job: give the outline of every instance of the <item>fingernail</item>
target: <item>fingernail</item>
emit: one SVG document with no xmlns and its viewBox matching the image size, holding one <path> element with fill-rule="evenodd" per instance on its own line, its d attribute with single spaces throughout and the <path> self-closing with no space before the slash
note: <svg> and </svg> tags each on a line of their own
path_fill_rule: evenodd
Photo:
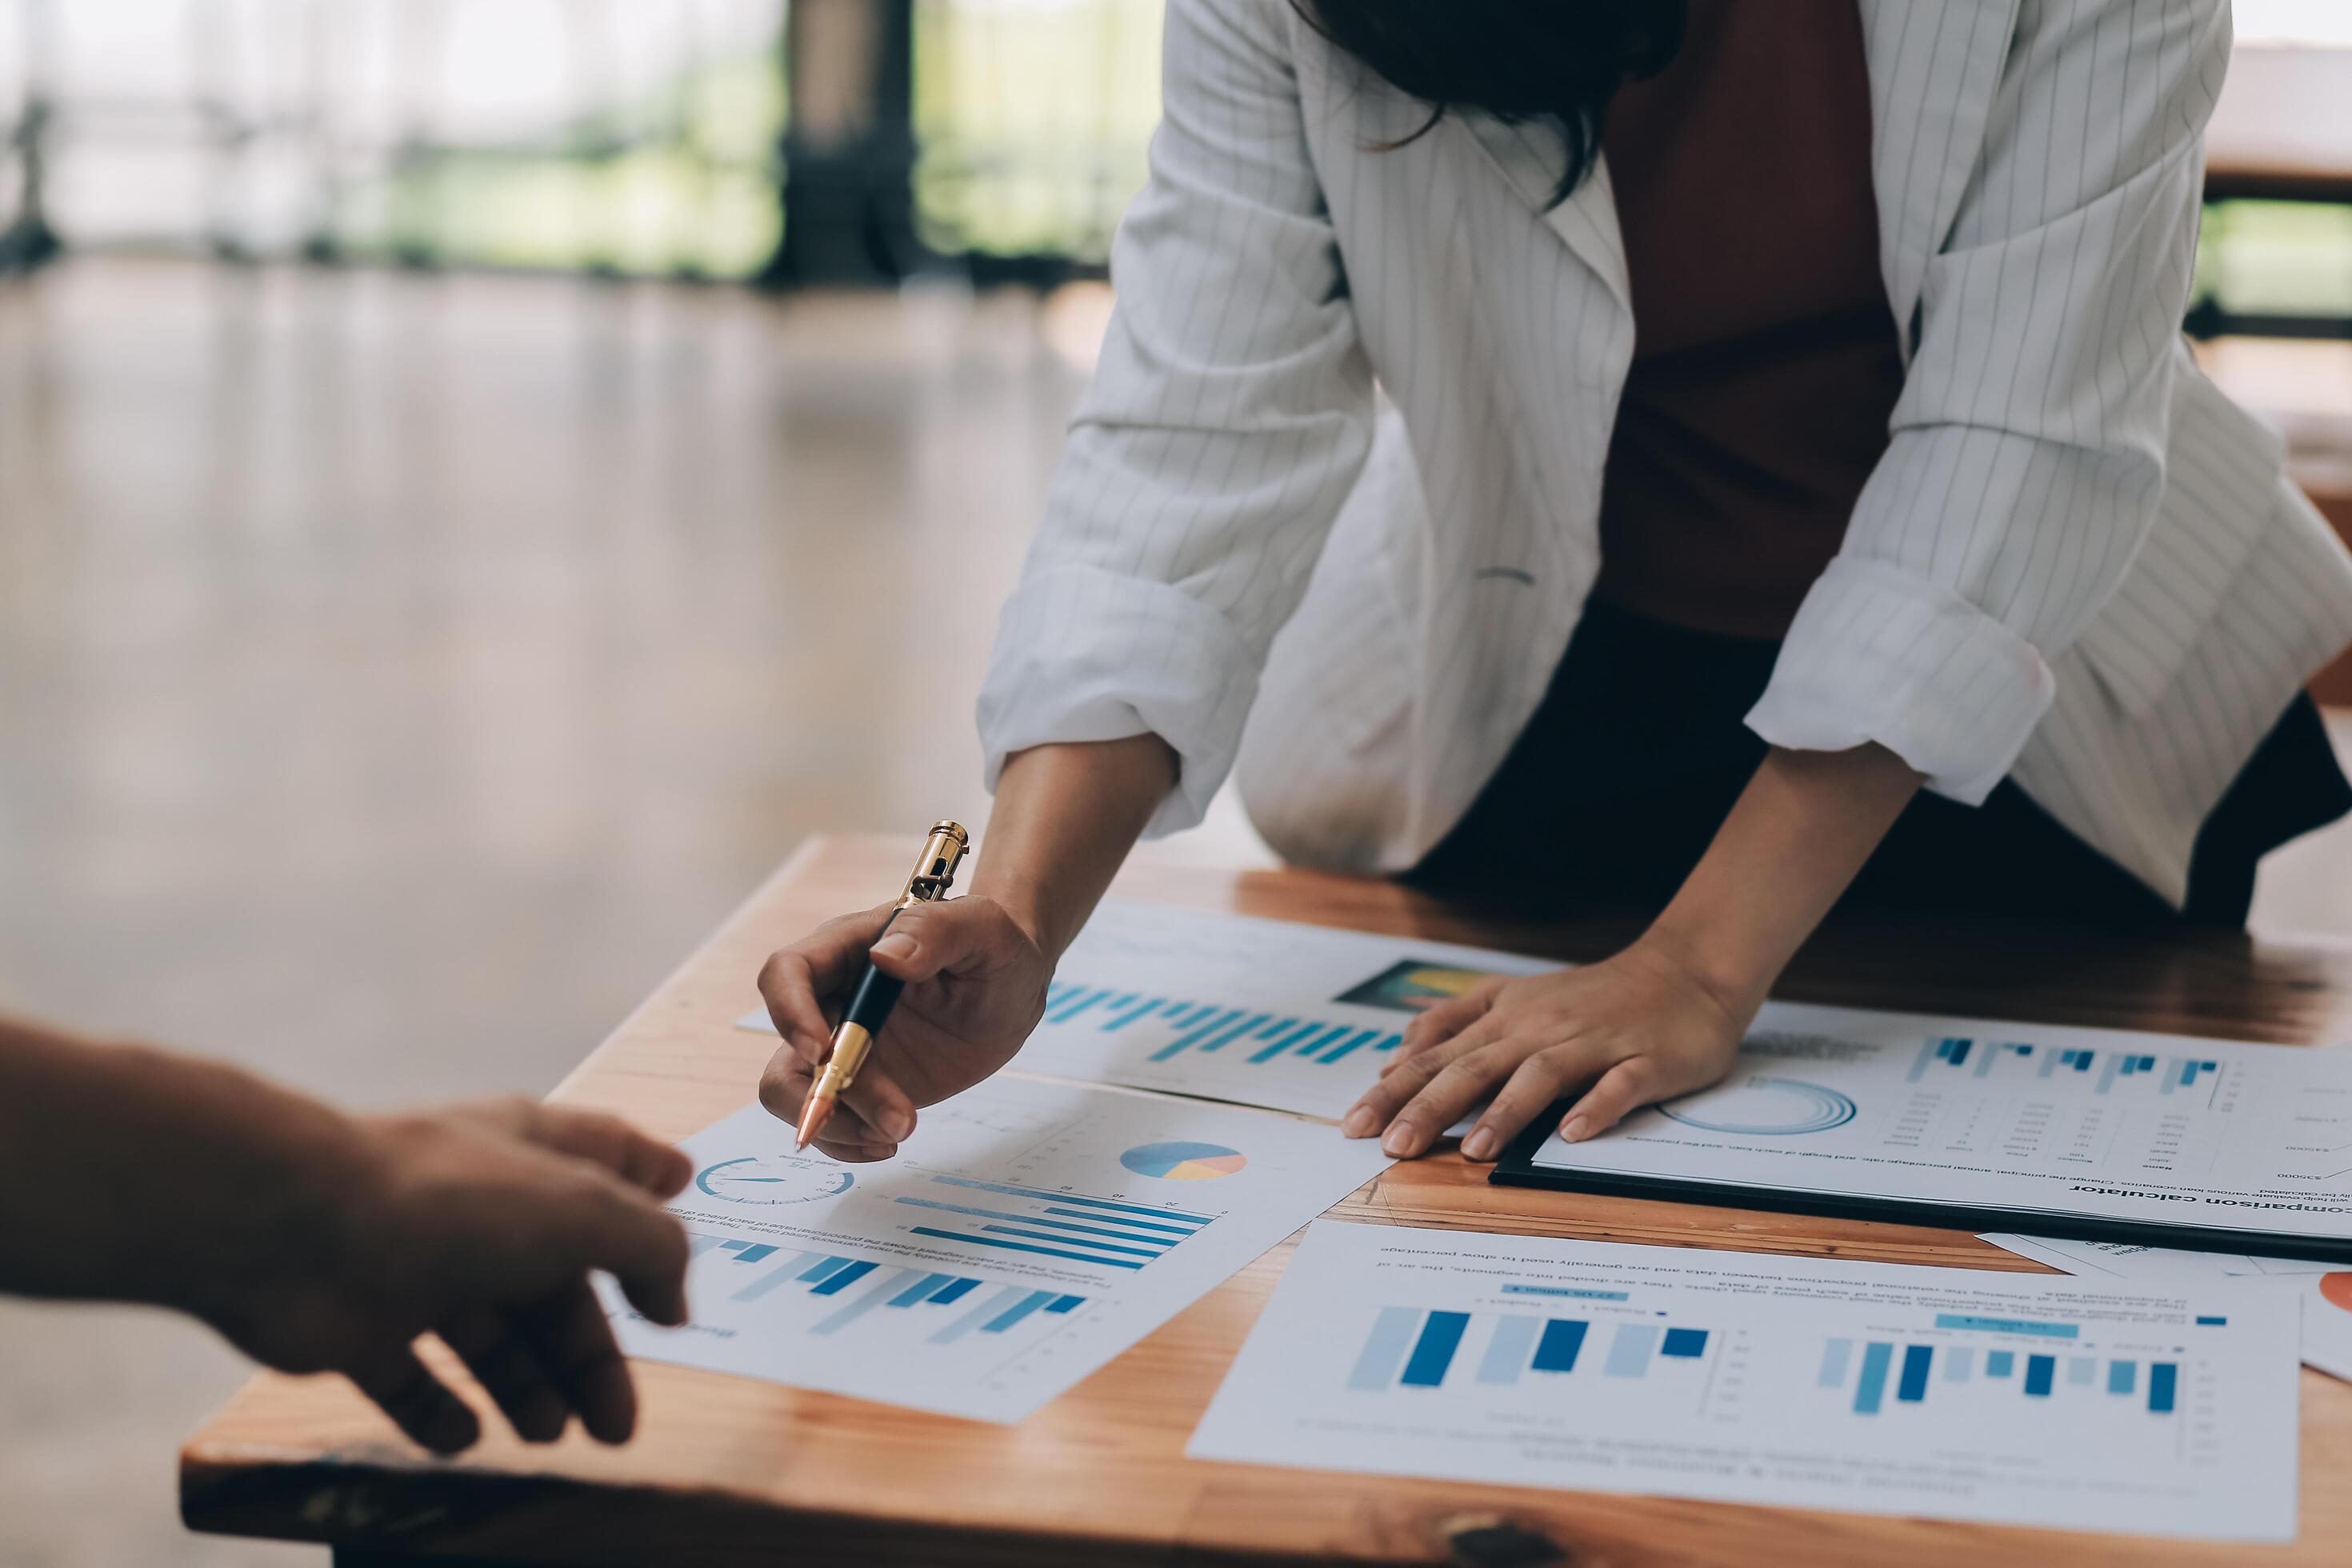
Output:
<svg viewBox="0 0 2352 1568">
<path fill-rule="evenodd" d="M 1381 1142 L 1383 1152 L 1394 1157 L 1409 1157 L 1416 1145 L 1417 1131 L 1412 1122 L 1402 1120 L 1392 1122 Z"/>
<path fill-rule="evenodd" d="M 886 936 L 875 944 L 871 951 L 874 955 L 898 961 L 911 960 L 916 953 L 917 945 L 913 938 L 904 933 L 894 933 Z"/>
<path fill-rule="evenodd" d="M 912 1113 L 900 1110 L 892 1110 L 883 1116 L 883 1130 L 886 1135 L 895 1142 L 903 1141 L 913 1132 L 916 1119 Z"/>
<path fill-rule="evenodd" d="M 1572 1143 L 1583 1141 L 1587 1135 L 1588 1124 L 1585 1119 L 1580 1116 L 1571 1118 L 1559 1128 L 1559 1136 L 1563 1142 Z"/>
<path fill-rule="evenodd" d="M 1464 1157 L 1472 1161 L 1486 1161 L 1493 1153 L 1497 1139 L 1493 1131 L 1484 1125 L 1475 1128 L 1465 1139 L 1461 1147 Z"/>
<path fill-rule="evenodd" d="M 1341 1123 L 1341 1130 L 1344 1136 L 1353 1139 L 1369 1136 L 1377 1127 L 1377 1115 L 1371 1107 L 1360 1105 L 1349 1110 Z"/>
</svg>

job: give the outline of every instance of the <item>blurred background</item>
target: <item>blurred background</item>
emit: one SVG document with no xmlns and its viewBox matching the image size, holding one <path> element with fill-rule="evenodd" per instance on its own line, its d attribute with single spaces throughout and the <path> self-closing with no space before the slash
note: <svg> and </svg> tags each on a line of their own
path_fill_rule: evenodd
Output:
<svg viewBox="0 0 2352 1568">
<path fill-rule="evenodd" d="M 1157 116 L 1157 0 L 0 0 L 0 1008 L 231 1058 L 360 1107 L 550 1086 L 808 833 L 985 817 L 970 711 L 979 663 L 1110 307 L 1102 263 Z M 2240 53 L 2214 134 L 2198 300 L 2187 324 L 2216 374 L 2288 433 L 2299 475 L 2342 526 L 2352 527 L 2352 12 L 2341 0 L 2238 0 Z M 0 1565 L 324 1563 L 320 1552 L 186 1538 L 172 1511 L 175 1443 L 242 1373 L 203 1331 L 147 1314 L 0 1304 Z M 2283 851 L 2265 869 L 2255 920 L 2263 932 L 2352 941 L 2352 837 L 2336 831 Z M 1229 865 L 1266 856 L 1224 802 L 1179 851 Z M 915 597 L 946 559 L 961 590 Z"/>
</svg>

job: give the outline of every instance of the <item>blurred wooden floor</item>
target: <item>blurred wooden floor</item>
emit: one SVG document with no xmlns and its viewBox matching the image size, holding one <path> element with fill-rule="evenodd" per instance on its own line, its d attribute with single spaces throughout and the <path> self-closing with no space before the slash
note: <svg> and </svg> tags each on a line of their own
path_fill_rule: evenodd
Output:
<svg viewBox="0 0 2352 1568">
<path fill-rule="evenodd" d="M 0 1007 L 226 1056 L 361 1105 L 551 1086 L 809 831 L 917 828 L 940 815 L 984 816 L 970 705 L 998 596 L 1014 572 L 1098 325 L 1099 300 L 953 294 L 764 302 L 735 293 L 532 279 L 221 270 L 191 263 L 79 262 L 0 290 Z M 10 1568 L 313 1563 L 316 1552 L 182 1537 L 171 1510 L 176 1443 L 241 1374 L 202 1331 L 151 1315 L 0 1304 L 0 1562 Z M 2352 839 L 2337 833 L 2287 851 L 2264 875 L 2263 922 L 2352 933 Z M 1205 862 L 1247 865 L 1264 853 L 1228 810 L 1188 845 Z M 965 591 L 916 602 L 916 565 L 954 560 Z"/>
</svg>

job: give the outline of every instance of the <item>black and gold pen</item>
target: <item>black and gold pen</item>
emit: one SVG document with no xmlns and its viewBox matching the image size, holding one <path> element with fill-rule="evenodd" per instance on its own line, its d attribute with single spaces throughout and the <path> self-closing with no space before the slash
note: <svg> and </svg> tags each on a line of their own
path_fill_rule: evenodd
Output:
<svg viewBox="0 0 2352 1568">
<path fill-rule="evenodd" d="M 879 972 L 869 956 L 857 980 L 804 1108 L 796 1131 L 796 1149 L 804 1149 L 814 1141 L 832 1115 L 840 1097 L 851 1088 L 901 993 L 904 982 Z M 877 943 L 900 910 L 942 899 L 951 888 L 956 870 L 968 847 L 967 831 L 958 823 L 943 820 L 934 824 L 917 864 L 883 929 L 875 934 Z"/>
</svg>

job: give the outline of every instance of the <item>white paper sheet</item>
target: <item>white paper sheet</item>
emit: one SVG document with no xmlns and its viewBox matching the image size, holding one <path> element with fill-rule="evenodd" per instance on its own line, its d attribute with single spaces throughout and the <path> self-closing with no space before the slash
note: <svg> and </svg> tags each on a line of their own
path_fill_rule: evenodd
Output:
<svg viewBox="0 0 2352 1568">
<path fill-rule="evenodd" d="M 1492 973 L 1533 973 L 1558 966 L 1545 961 L 1479 949 L 1112 900 L 1105 901 L 1060 963 L 1044 1019 L 1013 1064 L 1028 1070 L 1337 1119 L 1355 1103 L 1418 1010 Z M 764 1010 L 738 1019 L 739 1027 L 773 1033 Z"/>
<path fill-rule="evenodd" d="M 2352 1154 L 2332 1146 L 2352 1139 L 2352 1054 L 2124 1032 L 1768 1004 L 1730 1076 L 1718 1087 L 1633 1116 L 1611 1133 L 1577 1146 L 1549 1140 L 1535 1160 L 1543 1168 L 2006 1208 L 2021 1215 L 2093 1216 L 2340 1241 L 2352 1253 Z"/>
<path fill-rule="evenodd" d="M 1313 1226 L 1187 1448 L 1201 1458 L 2101 1531 L 2252 1541 L 2291 1540 L 2296 1524 L 2297 1374 L 2292 1352 L 2293 1302 L 2231 1280 L 2157 1291 L 2023 1276 L 1322 1222 Z"/>
<path fill-rule="evenodd" d="M 2302 1354 L 2305 1363 L 2336 1377 L 2352 1382 L 2352 1272 L 2328 1263 L 2231 1253 L 2212 1253 L 2007 1234 L 1986 1234 L 1981 1239 L 2074 1275 L 2168 1286 L 2225 1279 L 2272 1280 L 2271 1289 L 2294 1295 L 2302 1306 Z"/>
<path fill-rule="evenodd" d="M 685 1221 L 697 1248 L 688 1281 L 692 1323 L 673 1331 L 646 1322 L 608 1287 L 604 1296 L 626 1353 L 977 1419 L 1016 1422 L 1064 1392 L 1391 1163 L 1374 1146 L 1282 1117 L 1078 1087 L 1001 1078 L 928 1110 L 896 1160 L 856 1167 L 793 1152 L 793 1130 L 754 1104 L 685 1141 L 698 1174 L 671 1209 Z"/>
</svg>

